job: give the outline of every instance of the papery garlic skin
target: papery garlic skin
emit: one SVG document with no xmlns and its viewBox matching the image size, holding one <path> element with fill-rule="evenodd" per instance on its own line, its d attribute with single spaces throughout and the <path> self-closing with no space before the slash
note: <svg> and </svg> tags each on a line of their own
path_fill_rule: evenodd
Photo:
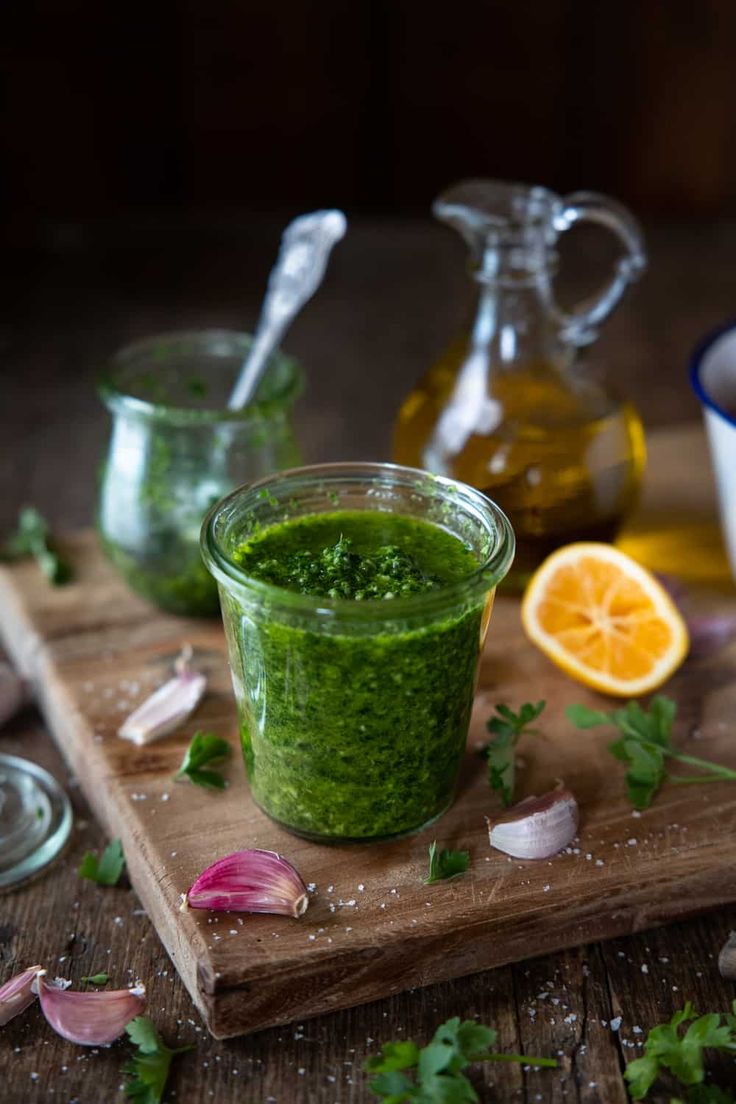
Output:
<svg viewBox="0 0 736 1104">
<path fill-rule="evenodd" d="M 36 993 L 32 986 L 37 976 L 43 969 L 39 964 L 25 970 L 9 979 L 4 985 L 0 986 L 0 1026 L 7 1024 L 10 1020 L 23 1011 L 35 1000 Z"/>
<path fill-rule="evenodd" d="M 290 862 L 275 852 L 257 849 L 250 849 L 236 852 L 217 861 L 201 873 L 184 897 L 181 908 L 210 909 L 220 911 L 237 911 L 280 914 L 297 918 L 303 915 L 309 904 L 307 888 L 299 874 Z"/>
<path fill-rule="evenodd" d="M 558 789 L 539 797 L 529 797 L 512 807 L 494 823 L 489 823 L 489 837 L 491 846 L 515 858 L 534 859 L 547 858 L 556 854 L 570 843 L 576 837 L 579 821 L 579 812 L 576 800 L 568 790 Z"/>
<path fill-rule="evenodd" d="M 46 981 L 46 970 L 40 970 L 38 976 L 36 986 L 43 1014 L 51 1027 L 61 1036 L 71 1042 L 84 1046 L 99 1046 L 111 1043 L 122 1035 L 127 1024 L 145 1009 L 145 987 L 139 983 L 130 989 L 107 991 L 78 991 L 69 989 L 60 978 L 53 983 Z"/>
<path fill-rule="evenodd" d="M 196 708 L 205 692 L 207 680 L 205 675 L 191 669 L 192 648 L 186 644 L 175 663 L 176 675 L 151 695 L 124 721 L 118 732 L 119 737 L 129 740 L 139 746 L 144 746 L 168 735 L 181 725 Z"/>
</svg>

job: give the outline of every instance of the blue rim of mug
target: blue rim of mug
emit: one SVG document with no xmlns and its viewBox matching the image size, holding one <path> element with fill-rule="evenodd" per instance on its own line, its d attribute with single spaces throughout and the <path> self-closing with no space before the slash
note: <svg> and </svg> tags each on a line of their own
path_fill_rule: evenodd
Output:
<svg viewBox="0 0 736 1104">
<path fill-rule="evenodd" d="M 730 333 L 736 337 L 736 318 L 732 318 L 707 334 L 696 345 L 690 358 L 689 371 L 691 386 L 703 405 L 717 414 L 732 426 L 736 427 L 736 417 L 730 414 L 717 403 L 704 387 L 701 377 L 701 371 L 704 359 L 711 349 L 721 338 Z"/>
</svg>

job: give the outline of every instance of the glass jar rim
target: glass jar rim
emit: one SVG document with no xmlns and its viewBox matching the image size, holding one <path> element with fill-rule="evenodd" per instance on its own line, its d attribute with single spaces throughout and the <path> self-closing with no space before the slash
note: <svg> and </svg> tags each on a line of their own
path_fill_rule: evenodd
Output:
<svg viewBox="0 0 736 1104">
<path fill-rule="evenodd" d="M 125 361 L 162 344 L 174 346 L 195 341 L 212 344 L 226 340 L 242 343 L 244 355 L 252 342 L 253 336 L 243 331 L 214 328 L 197 330 L 183 330 L 158 333 L 125 345 L 113 354 L 98 380 L 97 389 L 102 400 L 111 412 L 133 414 L 144 419 L 177 426 L 204 426 L 225 423 L 245 423 L 264 420 L 294 403 L 303 389 L 303 372 L 297 360 L 277 349 L 271 355 L 270 361 L 280 364 L 286 371 L 286 382 L 279 392 L 270 398 L 251 402 L 243 409 L 194 407 L 179 406 L 174 403 L 159 402 L 132 395 L 116 381 L 116 374 L 125 366 Z"/>
<path fill-rule="evenodd" d="M 507 573 L 515 553 L 515 538 L 510 521 L 498 505 L 480 491 L 464 483 L 423 470 L 386 462 L 338 462 L 315 464 L 278 472 L 238 488 L 212 506 L 202 524 L 200 545 L 205 564 L 218 582 L 268 602 L 271 608 L 306 613 L 329 614 L 343 619 L 380 622 L 404 620 L 433 613 L 443 613 L 476 594 L 479 598 L 495 586 Z M 389 477 L 400 485 L 401 480 L 427 485 L 444 493 L 449 501 L 466 504 L 470 510 L 490 521 L 496 538 L 485 560 L 466 576 L 432 590 L 384 601 L 326 597 L 292 591 L 249 575 L 221 546 L 216 537 L 216 524 L 221 515 L 243 497 L 252 495 L 255 503 L 271 485 L 317 482 L 331 477 L 368 480 Z"/>
</svg>

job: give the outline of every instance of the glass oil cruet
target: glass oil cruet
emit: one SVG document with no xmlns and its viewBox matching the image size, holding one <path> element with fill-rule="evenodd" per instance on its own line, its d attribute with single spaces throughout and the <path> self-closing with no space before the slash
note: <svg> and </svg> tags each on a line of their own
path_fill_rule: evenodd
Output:
<svg viewBox="0 0 736 1104">
<path fill-rule="evenodd" d="M 508 513 L 518 538 L 513 581 L 519 586 L 550 551 L 573 540 L 612 540 L 636 498 L 645 460 L 643 429 L 634 407 L 611 396 L 581 369 L 578 350 L 596 340 L 598 327 L 647 264 L 640 228 L 630 213 L 617 202 L 592 192 L 578 192 L 563 198 L 544 188 L 487 180 L 471 180 L 452 186 L 435 200 L 433 214 L 460 232 L 470 248 L 472 273 L 480 289 L 477 314 L 469 335 L 453 345 L 402 403 L 395 432 L 395 459 L 402 464 L 423 468 L 464 481 L 486 492 Z M 556 264 L 555 244 L 560 234 L 582 220 L 597 223 L 616 234 L 624 250 L 610 279 L 599 293 L 567 314 L 556 304 L 553 287 Z"/>
</svg>

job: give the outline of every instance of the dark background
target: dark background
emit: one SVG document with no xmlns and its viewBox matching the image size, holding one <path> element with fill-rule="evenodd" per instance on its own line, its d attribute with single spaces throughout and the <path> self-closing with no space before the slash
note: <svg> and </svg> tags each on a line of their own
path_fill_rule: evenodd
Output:
<svg viewBox="0 0 736 1104">
<path fill-rule="evenodd" d="M 94 379 L 110 353 L 133 338 L 184 327 L 252 328 L 285 220 L 302 211 L 332 204 L 345 209 L 350 232 L 336 250 L 325 285 L 290 331 L 284 346 L 303 361 L 309 381 L 297 424 L 307 459 L 386 458 L 390 451 L 390 427 L 400 400 L 461 327 L 473 303 L 461 243 L 428 214 L 432 197 L 453 179 L 481 175 L 611 193 L 629 205 L 645 223 L 650 269 L 606 326 L 594 350 L 615 384 L 638 402 L 650 426 L 699 416 L 685 377 L 688 353 L 701 334 L 736 311 L 736 5 L 730 0 L 243 0 L 152 0 L 119 4 L 88 0 L 3 0 L 0 9 L 0 264 L 7 288 L 0 306 L 0 500 L 9 520 L 23 499 L 45 506 L 53 521 L 81 525 L 92 516 L 95 468 L 104 447 L 107 420 L 94 392 Z M 87 482 L 65 478 L 65 458 L 90 474 Z"/>
<path fill-rule="evenodd" d="M 611 191 L 643 214 L 689 215 L 733 212 L 736 204 L 736 6 L 728 0 L 293 0 L 161 0 L 115 4 L 89 0 L 6 0 L 1 8 L 2 116 L 7 136 L 0 175 L 8 217 L 19 236 L 62 221 L 112 217 L 134 209 L 164 209 L 170 213 L 287 212 L 334 204 L 350 211 L 425 214 L 432 196 L 453 178 L 486 175 L 540 182 L 562 191 L 582 186 Z"/>
</svg>

